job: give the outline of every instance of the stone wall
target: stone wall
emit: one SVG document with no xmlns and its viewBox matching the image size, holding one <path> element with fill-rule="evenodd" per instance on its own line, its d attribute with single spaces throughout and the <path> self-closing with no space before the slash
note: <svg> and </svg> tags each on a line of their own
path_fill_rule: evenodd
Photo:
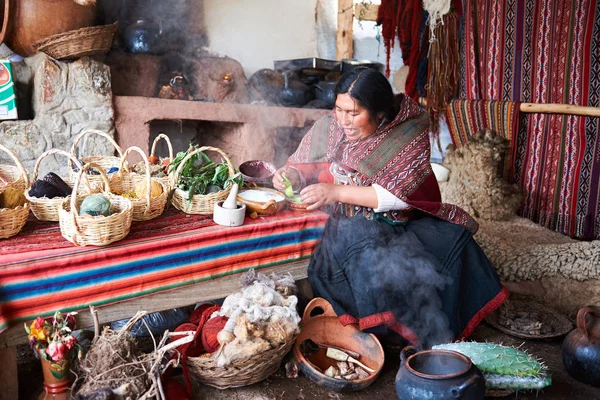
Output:
<svg viewBox="0 0 600 400">
<path fill-rule="evenodd" d="M 63 62 L 54 60 L 40 53 L 21 62 L 12 64 L 19 103 L 32 107 L 33 119 L 0 122 L 0 142 L 13 151 L 31 175 L 37 158 L 46 150 L 56 148 L 69 152 L 75 136 L 87 129 L 99 129 L 114 137 L 114 122 L 110 70 L 103 64 L 86 57 L 73 62 Z M 99 154 L 112 154 L 114 149 L 110 143 L 98 136 L 86 135 L 79 143 L 79 149 L 84 155 Z M 51 171 L 55 172 L 64 177 L 68 176 L 67 161 L 65 157 L 48 156 L 41 162 L 39 176 Z M 0 154 L 0 164 L 14 164 L 6 154 Z M 28 93 L 32 96 L 29 104 Z"/>
</svg>

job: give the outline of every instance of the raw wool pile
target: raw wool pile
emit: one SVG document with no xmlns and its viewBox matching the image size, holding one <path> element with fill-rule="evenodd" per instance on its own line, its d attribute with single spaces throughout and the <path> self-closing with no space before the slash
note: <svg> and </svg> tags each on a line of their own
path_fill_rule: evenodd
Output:
<svg viewBox="0 0 600 400">
<path fill-rule="evenodd" d="M 480 220 L 479 232 L 474 237 L 492 263 L 502 280 L 513 281 L 532 280 L 555 276 L 563 277 L 580 281 L 600 278 L 600 240 L 590 241 L 578 241 L 543 227 L 528 219 L 514 216 L 510 220 L 489 222 Z"/>
<path fill-rule="evenodd" d="M 450 148 L 444 160 L 443 165 L 451 170 L 448 182 L 440 182 L 440 188 L 443 201 L 460 206 L 475 218 L 486 220 L 506 220 L 514 216 L 521 203 L 523 196 L 518 186 L 506 183 L 502 178 L 500 173 L 504 156 L 509 146 L 508 141 L 487 128 L 472 136 L 469 143 L 458 149 Z"/>
<path fill-rule="evenodd" d="M 243 278 L 244 289 L 227 297 L 220 310 L 214 313 L 211 318 L 222 316 L 229 318 L 224 328 L 217 336 L 221 348 L 216 352 L 212 356 L 220 367 L 228 365 L 233 361 L 247 358 L 255 354 L 261 353 L 293 339 L 299 332 L 299 324 L 301 319 L 296 310 L 298 300 L 295 295 L 296 289 L 292 276 L 280 277 L 274 274 L 268 277 L 260 273 L 256 274 L 252 271 Z"/>
</svg>

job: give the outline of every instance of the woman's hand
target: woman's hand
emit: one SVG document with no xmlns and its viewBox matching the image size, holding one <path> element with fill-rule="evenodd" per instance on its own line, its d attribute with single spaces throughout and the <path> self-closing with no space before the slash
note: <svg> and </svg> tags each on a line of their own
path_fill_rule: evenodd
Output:
<svg viewBox="0 0 600 400">
<path fill-rule="evenodd" d="M 272 179 L 273 187 L 277 190 L 284 192 L 286 188 L 282 174 L 284 174 L 288 179 L 292 185 L 292 188 L 296 190 L 300 187 L 301 183 L 301 179 L 299 171 L 297 169 L 284 166 L 276 171 Z"/>
<path fill-rule="evenodd" d="M 339 190 L 343 186 L 325 183 L 319 183 L 317 184 L 309 185 L 300 192 L 302 202 L 309 205 L 306 210 L 315 210 L 325 205 L 334 203 L 338 201 Z"/>
</svg>

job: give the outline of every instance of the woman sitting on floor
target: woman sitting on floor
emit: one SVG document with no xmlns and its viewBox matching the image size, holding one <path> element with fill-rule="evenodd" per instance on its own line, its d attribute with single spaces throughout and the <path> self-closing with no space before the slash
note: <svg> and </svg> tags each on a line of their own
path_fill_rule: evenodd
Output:
<svg viewBox="0 0 600 400">
<path fill-rule="evenodd" d="M 308 270 L 309 280 L 316 295 L 329 300 L 343 324 L 358 323 L 360 328 L 382 333 L 386 326 L 412 343 L 427 346 L 440 342 L 468 337 L 483 318 L 499 306 L 508 296 L 491 264 L 472 237 L 478 224 L 463 210 L 453 205 L 442 203 L 439 188 L 429 162 L 430 152 L 428 117 L 413 100 L 402 94 L 395 96 L 387 79 L 379 72 L 366 68 L 357 68 L 342 76 L 336 87 L 335 111 L 314 124 L 286 165 L 278 170 L 273 179 L 274 188 L 284 190 L 282 172 L 297 187 L 303 187 L 300 193 L 302 202 L 309 204 L 308 211 L 323 207 L 331 212 L 322 240 L 314 252 Z"/>
</svg>

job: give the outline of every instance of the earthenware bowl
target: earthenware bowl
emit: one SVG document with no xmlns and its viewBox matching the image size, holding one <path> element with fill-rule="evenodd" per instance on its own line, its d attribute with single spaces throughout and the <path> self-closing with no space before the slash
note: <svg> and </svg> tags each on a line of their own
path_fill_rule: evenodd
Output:
<svg viewBox="0 0 600 400">
<path fill-rule="evenodd" d="M 293 347 L 293 355 L 299 369 L 314 382 L 327 389 L 339 392 L 357 391 L 365 388 L 375 381 L 381 371 L 384 364 L 385 357 L 383 349 L 379 341 L 374 335 L 360 331 L 355 323 L 343 326 L 328 300 L 321 298 L 315 298 L 307 306 L 304 312 L 302 320 L 303 328 Z M 325 356 L 326 350 L 321 347 L 316 353 L 304 355 L 301 349 L 302 343 L 308 340 L 320 345 L 327 345 L 352 351 L 360 354 L 359 361 L 375 371 L 366 378 L 350 380 L 338 379 L 328 376 L 323 373 L 329 366 L 336 366 L 336 361 Z"/>
<path fill-rule="evenodd" d="M 238 202 L 245 204 L 248 215 L 256 211 L 256 215 L 272 215 L 283 209 L 286 205 L 286 198 L 284 194 L 274 189 L 263 187 L 258 187 L 254 188 L 242 189 L 238 194 L 237 198 Z"/>
</svg>

